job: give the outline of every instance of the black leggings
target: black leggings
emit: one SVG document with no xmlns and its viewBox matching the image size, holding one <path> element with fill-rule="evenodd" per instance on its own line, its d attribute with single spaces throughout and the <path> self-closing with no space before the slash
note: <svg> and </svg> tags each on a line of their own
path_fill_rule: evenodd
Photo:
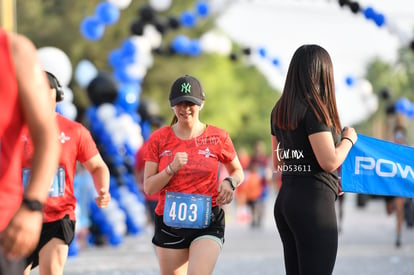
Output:
<svg viewBox="0 0 414 275">
<path fill-rule="evenodd" d="M 332 274 L 336 258 L 338 243 L 338 234 L 335 207 L 336 193 L 325 184 L 310 177 L 297 178 L 285 177 L 282 182 L 282 186 L 276 200 L 274 210 L 274 215 L 277 227 L 283 244 L 286 275 L 328 275 Z"/>
</svg>

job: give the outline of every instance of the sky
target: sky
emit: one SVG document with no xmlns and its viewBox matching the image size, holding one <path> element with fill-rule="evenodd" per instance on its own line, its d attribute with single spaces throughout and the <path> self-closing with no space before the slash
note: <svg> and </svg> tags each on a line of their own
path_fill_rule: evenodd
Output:
<svg viewBox="0 0 414 275">
<path fill-rule="evenodd" d="M 265 48 L 268 56 L 279 60 L 280 64 L 277 68 L 264 58 L 256 64 L 266 77 L 272 86 L 282 90 L 290 60 L 295 50 L 303 44 L 318 44 L 328 51 L 333 62 L 336 86 L 338 107 L 343 124 L 350 125 L 356 124 L 368 118 L 378 108 L 378 99 L 371 95 L 370 86 L 364 78 L 367 63 L 376 57 L 391 62 L 395 61 L 400 47 L 406 47 L 410 41 L 414 40 L 414 0 L 363 0 L 357 1 L 363 9 L 370 6 L 377 12 L 385 16 L 385 23 L 382 27 L 378 27 L 373 20 L 369 20 L 360 12 L 356 14 L 352 13 L 348 6 L 340 7 L 338 0 L 228 0 L 225 8 L 216 21 L 217 26 L 234 41 L 243 46 L 254 49 Z M 350 92 L 345 80 L 348 76 L 355 79 L 356 86 L 351 88 L 356 91 Z"/>
<path fill-rule="evenodd" d="M 307 43 L 316 43 L 325 48 L 330 53 L 337 76 L 344 76 L 353 75 L 357 77 L 363 76 L 367 62 L 375 56 L 391 61 L 395 59 L 398 48 L 403 45 L 400 36 L 404 35 L 413 41 L 414 37 L 414 0 L 386 0 L 356 1 L 364 8 L 370 6 L 385 16 L 386 22 L 384 26 L 379 27 L 371 20 L 366 19 L 362 13 L 353 14 L 348 7 L 340 7 L 337 0 L 258 0 L 244 1 L 240 0 L 230 2 L 226 9 L 217 20 L 217 25 L 235 41 L 243 45 L 251 47 L 264 47 L 273 56 L 279 59 L 281 63 L 281 67 L 286 69 L 295 50 L 301 45 Z"/>
</svg>

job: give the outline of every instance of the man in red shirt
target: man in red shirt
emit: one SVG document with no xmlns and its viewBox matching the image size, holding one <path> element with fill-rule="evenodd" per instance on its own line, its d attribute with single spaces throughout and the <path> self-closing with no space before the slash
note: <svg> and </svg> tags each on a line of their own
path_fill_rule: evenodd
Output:
<svg viewBox="0 0 414 275">
<path fill-rule="evenodd" d="M 73 183 L 76 170 L 77 161 L 83 164 L 91 174 L 94 181 L 95 188 L 98 194 L 96 202 L 99 207 L 106 207 L 110 201 L 109 186 L 109 169 L 103 160 L 89 131 L 81 124 L 66 118 L 58 113 L 55 113 L 59 128 L 59 138 L 62 148 L 59 164 L 55 177 L 49 190 L 49 195 L 44 208 L 44 220 L 39 243 L 34 252 L 28 257 L 27 262 L 28 266 L 25 271 L 25 274 L 29 274 L 30 269 L 38 265 L 41 273 L 46 274 L 63 274 L 63 269 L 67 258 L 69 245 L 72 241 L 74 237 L 75 227 L 75 212 L 76 200 Z M 32 161 L 32 152 L 33 148 L 30 136 L 25 131 L 22 138 L 23 144 L 23 185 L 30 174 L 30 169 Z M 63 90 L 55 76 L 47 71 L 47 73 L 52 97 L 59 101 L 63 99 Z"/>
<path fill-rule="evenodd" d="M 60 148 L 58 141 L 57 125 L 53 115 L 52 102 L 49 95 L 46 79 L 37 56 L 36 49 L 30 40 L 23 36 L 7 32 L 0 28 L 0 108 L 1 112 L 0 123 L 0 274 L 22 274 L 24 267 L 21 257 L 27 256 L 34 248 L 39 238 L 42 221 L 42 207 L 47 195 L 47 191 L 53 175 L 56 170 Z M 21 155 L 22 145 L 19 138 L 22 129 L 26 124 L 33 138 L 34 153 L 33 151 L 32 174 L 24 194 L 21 182 Z"/>
</svg>

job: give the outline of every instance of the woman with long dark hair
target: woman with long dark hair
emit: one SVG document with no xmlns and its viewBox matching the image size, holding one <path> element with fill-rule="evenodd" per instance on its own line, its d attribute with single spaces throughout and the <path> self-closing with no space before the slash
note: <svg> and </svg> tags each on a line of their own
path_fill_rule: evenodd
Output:
<svg viewBox="0 0 414 275">
<path fill-rule="evenodd" d="M 297 49 L 292 58 L 289 68 L 283 93 L 271 112 L 272 155 L 275 172 L 282 174 L 282 185 L 275 203 L 274 214 L 277 227 L 283 244 L 286 275 L 300 274 L 325 275 L 332 274 L 336 258 L 338 239 L 338 234 L 335 204 L 339 189 L 337 171 L 353 145 L 358 140 L 354 128 L 345 127 L 342 131 L 336 105 L 335 90 L 332 61 L 327 51 L 318 45 L 303 45 Z"/>
</svg>

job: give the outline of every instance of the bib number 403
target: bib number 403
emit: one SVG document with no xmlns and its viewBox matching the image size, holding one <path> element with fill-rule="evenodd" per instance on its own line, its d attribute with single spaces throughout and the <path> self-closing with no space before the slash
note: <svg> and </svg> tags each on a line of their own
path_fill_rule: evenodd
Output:
<svg viewBox="0 0 414 275">
<path fill-rule="evenodd" d="M 196 229 L 208 227 L 210 223 L 211 215 L 211 196 L 196 194 L 187 194 L 183 193 L 167 192 L 165 199 L 163 220 L 166 225 L 177 228 L 196 228 Z"/>
<path fill-rule="evenodd" d="M 177 206 L 177 202 L 173 202 L 171 206 L 171 208 L 169 212 L 169 216 L 172 220 L 176 220 L 177 219 L 181 221 L 183 221 L 187 220 L 190 222 L 195 222 L 197 219 L 197 204 L 192 204 L 188 205 L 184 202 L 178 203 L 178 208 Z"/>
</svg>

